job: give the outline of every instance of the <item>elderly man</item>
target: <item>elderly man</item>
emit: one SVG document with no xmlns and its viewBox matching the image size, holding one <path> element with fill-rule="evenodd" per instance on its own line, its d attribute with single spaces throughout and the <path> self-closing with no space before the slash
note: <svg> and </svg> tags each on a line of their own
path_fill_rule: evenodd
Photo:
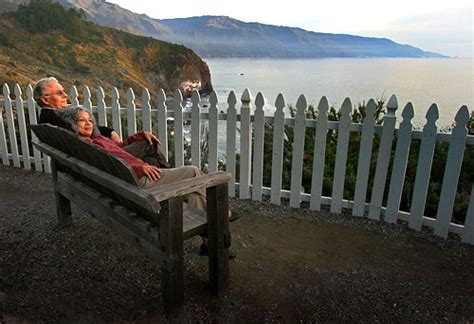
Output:
<svg viewBox="0 0 474 324">
<path fill-rule="evenodd" d="M 67 102 L 68 96 L 63 87 L 55 77 L 49 77 L 38 80 L 34 87 L 33 94 L 35 100 L 41 108 L 39 123 L 47 123 L 64 128 L 68 128 L 65 123 L 55 112 L 67 108 Z M 170 168 L 171 166 L 163 155 L 158 149 L 160 142 L 157 137 L 152 134 L 147 132 L 143 132 L 146 140 L 137 142 L 127 146 L 125 150 L 136 157 L 142 159 L 146 162 L 153 165 L 164 168 Z M 103 126 L 97 126 L 101 134 L 115 142 L 120 142 L 121 140 L 117 133 L 111 128 Z"/>
</svg>

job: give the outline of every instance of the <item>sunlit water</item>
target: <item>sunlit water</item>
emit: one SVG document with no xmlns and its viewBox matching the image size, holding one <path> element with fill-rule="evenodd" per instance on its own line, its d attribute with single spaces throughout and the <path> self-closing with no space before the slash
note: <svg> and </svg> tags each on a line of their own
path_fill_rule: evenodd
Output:
<svg viewBox="0 0 474 324">
<path fill-rule="evenodd" d="M 354 105 L 358 103 L 366 102 L 371 98 L 388 100 L 393 93 L 397 96 L 399 107 L 397 114 L 400 118 L 403 107 L 410 101 L 415 107 L 415 116 L 412 122 L 418 127 L 424 125 L 426 112 L 432 103 L 437 103 L 440 112 L 439 127 L 449 126 L 453 123 L 455 114 L 462 105 L 467 105 L 471 112 L 474 108 L 473 61 L 469 59 L 449 59 L 336 58 L 332 59 L 205 59 L 210 68 L 213 86 L 218 96 L 221 110 L 225 110 L 227 106 L 227 96 L 233 89 L 239 101 L 244 88 L 248 88 L 255 99 L 258 92 L 262 92 L 266 100 L 266 114 L 272 114 L 275 100 L 278 94 L 282 93 L 287 104 L 295 105 L 299 94 L 305 94 L 308 103 L 316 106 L 322 96 L 326 96 L 332 106 L 339 108 L 345 98 L 349 97 Z"/>
</svg>

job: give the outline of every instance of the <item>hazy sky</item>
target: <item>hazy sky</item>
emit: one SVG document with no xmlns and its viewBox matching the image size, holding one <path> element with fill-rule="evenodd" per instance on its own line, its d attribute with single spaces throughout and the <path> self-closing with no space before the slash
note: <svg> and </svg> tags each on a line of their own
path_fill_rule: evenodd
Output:
<svg viewBox="0 0 474 324">
<path fill-rule="evenodd" d="M 474 9 L 473 0 L 365 0 L 348 1 L 336 0 L 323 1 L 307 0 L 289 0 L 278 1 L 240 0 L 235 2 L 218 0 L 198 1 L 182 0 L 178 1 L 120 0 L 107 0 L 137 13 L 144 13 L 153 18 L 164 19 L 208 15 L 223 15 L 247 22 L 253 22 L 302 28 L 310 31 L 351 34 L 372 37 L 387 37 L 399 43 L 412 45 L 423 49 L 451 56 L 466 57 L 473 57 L 474 45 L 474 26 L 473 21 Z"/>
</svg>

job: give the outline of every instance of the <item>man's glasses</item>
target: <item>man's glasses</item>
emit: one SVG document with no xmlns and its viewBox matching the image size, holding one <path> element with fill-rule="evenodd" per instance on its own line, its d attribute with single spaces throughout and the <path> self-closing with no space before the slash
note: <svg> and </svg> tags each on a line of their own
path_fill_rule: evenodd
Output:
<svg viewBox="0 0 474 324">
<path fill-rule="evenodd" d="M 59 90 L 55 92 L 50 94 L 43 94 L 44 97 L 45 95 L 45 97 L 54 95 L 61 96 L 67 96 L 68 94 L 63 90 Z"/>
</svg>

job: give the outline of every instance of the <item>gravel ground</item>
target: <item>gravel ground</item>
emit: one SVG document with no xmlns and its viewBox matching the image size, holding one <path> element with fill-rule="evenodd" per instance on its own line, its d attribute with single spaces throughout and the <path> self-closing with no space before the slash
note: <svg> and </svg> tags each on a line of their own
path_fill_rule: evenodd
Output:
<svg viewBox="0 0 474 324">
<path fill-rule="evenodd" d="M 0 170 L 0 322 L 66 322 L 70 323 L 135 322 L 139 323 L 204 321 L 209 322 L 266 322 L 325 321 L 390 322 L 474 321 L 474 247 L 462 244 L 456 236 L 444 241 L 433 236 L 429 229 L 420 233 L 408 230 L 405 223 L 394 226 L 355 217 L 271 205 L 267 202 L 231 200 L 231 206 L 242 214 L 241 220 L 232 224 L 233 246 L 238 255 L 230 264 L 230 286 L 225 295 L 219 298 L 210 295 L 207 285 L 207 259 L 196 254 L 201 240 L 194 238 L 185 242 L 185 306 L 180 314 L 165 315 L 162 308 L 159 268 L 145 255 L 131 247 L 117 235 L 78 208 L 73 208 L 74 225 L 67 228 L 58 228 L 55 214 L 51 176 L 2 166 Z"/>
</svg>

